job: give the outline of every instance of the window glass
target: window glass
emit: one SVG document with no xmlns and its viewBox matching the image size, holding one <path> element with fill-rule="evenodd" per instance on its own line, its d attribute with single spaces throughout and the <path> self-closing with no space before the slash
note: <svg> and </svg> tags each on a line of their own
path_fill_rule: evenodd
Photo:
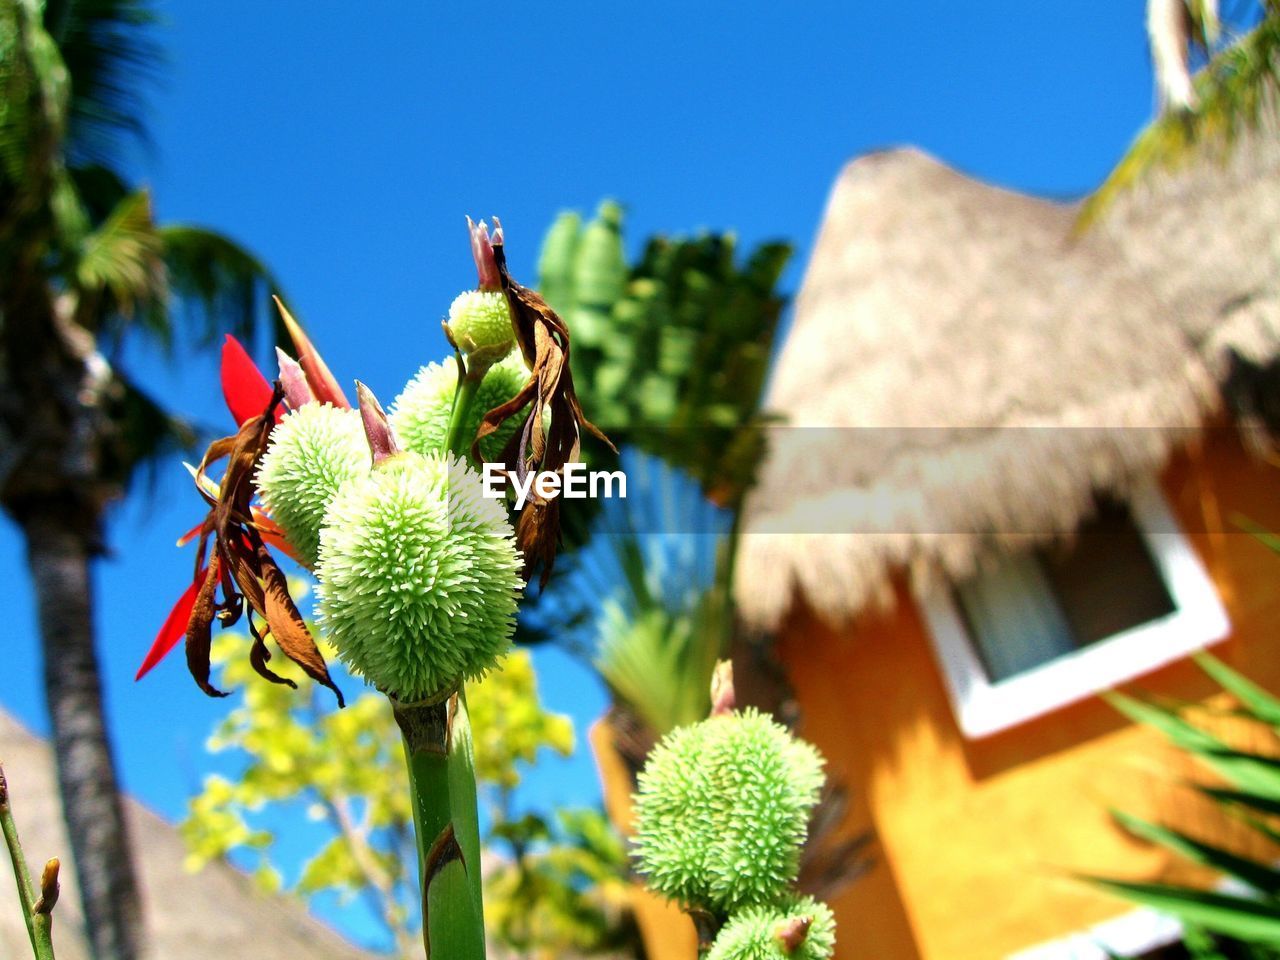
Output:
<svg viewBox="0 0 1280 960">
<path fill-rule="evenodd" d="M 1007 679 L 1092 644 L 1172 613 L 1177 609 L 1157 565 L 1126 507 L 1116 501 L 1104 501 L 1071 541 L 1052 548 L 1001 558 L 997 563 L 955 589 L 956 601 L 969 635 L 991 682 Z"/>
</svg>

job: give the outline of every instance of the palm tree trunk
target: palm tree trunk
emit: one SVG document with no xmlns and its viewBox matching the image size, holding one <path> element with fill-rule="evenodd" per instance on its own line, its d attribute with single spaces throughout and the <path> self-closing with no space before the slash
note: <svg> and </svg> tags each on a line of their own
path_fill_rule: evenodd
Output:
<svg viewBox="0 0 1280 960">
<path fill-rule="evenodd" d="M 86 924 L 86 933 L 94 960 L 137 960 L 142 938 L 140 902 L 104 714 L 98 661 L 94 641 L 90 564 L 94 551 L 94 530 L 75 517 L 79 512 L 52 499 L 31 507 L 21 518 L 37 600 L 39 626 L 43 641 L 45 690 L 52 723 L 60 793 L 71 844 Z"/>
</svg>

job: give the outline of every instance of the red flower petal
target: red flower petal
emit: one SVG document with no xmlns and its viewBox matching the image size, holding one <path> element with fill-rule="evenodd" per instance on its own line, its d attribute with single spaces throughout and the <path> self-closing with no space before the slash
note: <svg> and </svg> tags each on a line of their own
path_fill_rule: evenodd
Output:
<svg viewBox="0 0 1280 960">
<path fill-rule="evenodd" d="M 284 532 L 274 520 L 257 506 L 252 506 L 252 517 L 262 539 L 269 547 L 273 547 L 304 567 L 308 566 L 288 540 Z"/>
<path fill-rule="evenodd" d="M 184 636 L 191 616 L 199 589 L 205 575 L 206 568 L 202 568 L 192 583 L 174 605 L 155 639 L 135 677 L 135 681 L 140 680 L 173 649 Z"/>
<path fill-rule="evenodd" d="M 202 521 L 183 534 L 176 542 L 176 546 L 181 548 L 193 541 L 201 534 L 204 528 L 205 521 Z"/>
<path fill-rule="evenodd" d="M 221 357 L 221 383 L 226 404 L 237 424 L 242 425 L 248 420 L 261 414 L 271 401 L 272 387 L 238 340 L 228 333 L 224 342 Z M 276 416 L 277 422 L 283 412 L 277 410 Z"/>
</svg>

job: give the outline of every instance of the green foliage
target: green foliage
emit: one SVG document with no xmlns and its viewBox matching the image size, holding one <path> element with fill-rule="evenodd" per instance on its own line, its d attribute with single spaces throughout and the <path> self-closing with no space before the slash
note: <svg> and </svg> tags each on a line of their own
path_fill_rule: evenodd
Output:
<svg viewBox="0 0 1280 960">
<path fill-rule="evenodd" d="M 1211 891 L 1161 884 L 1131 882 L 1095 877 L 1089 881 L 1132 902 L 1171 914 L 1188 926 L 1204 957 L 1215 956 L 1215 938 L 1231 938 L 1248 948 L 1250 957 L 1280 958 L 1280 873 L 1269 860 L 1255 860 L 1181 832 L 1116 811 L 1117 823 L 1138 837 L 1164 847 L 1193 862 L 1216 871 L 1231 882 L 1227 889 Z M 1107 700 L 1129 719 L 1155 727 L 1174 744 L 1224 781 L 1226 786 L 1200 786 L 1195 789 L 1269 845 L 1280 841 L 1273 819 L 1280 811 L 1280 762 L 1274 752 L 1255 752 L 1236 748 L 1188 718 L 1184 710 L 1113 693 Z M 1202 668 L 1238 701 L 1238 717 L 1275 737 L 1280 747 L 1280 701 L 1212 656 L 1203 653 L 1197 659 Z"/>
<path fill-rule="evenodd" d="M 517 650 L 505 659 L 494 680 L 471 688 L 476 692 L 468 697 L 476 753 L 475 768 L 478 781 L 500 792 L 510 792 L 520 785 L 522 765 L 532 765 L 541 750 L 549 749 L 565 757 L 570 756 L 575 748 L 573 724 L 568 716 L 546 712 L 538 700 L 537 681 L 532 660 L 527 651 Z"/>
<path fill-rule="evenodd" d="M 701 722 L 672 731 L 653 750 L 640 777 L 635 801 L 636 855 L 642 873 L 656 891 L 686 904 L 728 914 L 742 907 L 776 901 L 796 879 L 800 850 L 823 782 L 822 759 L 811 745 L 796 739 L 772 719 L 749 708 L 743 711 L 713 716 Z"/>
<path fill-rule="evenodd" d="M 628 914 L 629 896 L 625 880 L 627 861 L 624 844 L 601 811 L 590 809 L 560 809 L 551 823 L 533 814 L 505 824 L 494 834 L 507 842 L 512 856 L 493 871 L 487 884 L 486 921 L 499 940 L 522 955 L 553 960 L 568 950 L 581 954 L 634 950 L 636 932 Z"/>
<path fill-rule="evenodd" d="M 166 224 L 158 227 L 170 292 L 189 311 L 193 311 L 201 323 L 191 326 L 198 342 L 210 343 L 224 330 L 248 342 L 252 339 L 256 318 L 269 313 L 275 342 L 290 342 L 277 310 L 266 308 L 267 290 L 280 291 L 281 285 L 262 261 L 231 239 L 215 231 L 187 224 Z M 155 332 L 161 343 L 167 345 L 172 338 L 169 324 L 162 324 Z"/>
<path fill-rule="evenodd" d="M 277 834 L 257 824 L 265 807 L 283 805 L 324 826 L 327 838 L 288 887 L 306 895 L 332 889 L 348 901 L 357 896 L 369 896 L 377 916 L 407 944 L 410 919 L 416 915 L 415 857 L 407 780 L 396 729 L 387 700 L 373 693 L 363 694 L 341 711 L 329 711 L 316 696 L 304 697 L 287 687 L 254 682 L 248 656 L 249 638 L 225 631 L 215 639 L 213 657 L 225 682 L 243 690 L 243 701 L 217 725 L 207 745 L 214 752 L 235 751 L 247 761 L 236 780 L 211 775 L 191 803 L 181 831 L 188 848 L 187 866 L 193 870 L 236 851 L 250 862 L 261 885 L 272 890 L 286 883 L 273 859 Z M 304 681 L 300 669 L 284 658 L 277 671 L 296 681 Z"/>
<path fill-rule="evenodd" d="M 691 238 L 651 237 L 637 263 L 627 264 L 622 237 L 622 210 L 616 203 L 604 202 L 593 220 L 583 225 L 578 214 L 561 214 L 547 235 L 539 262 L 539 287 L 553 307 L 565 317 L 573 334 L 572 373 L 585 410 L 615 440 L 633 444 L 688 472 L 720 503 L 732 503 L 747 489 L 758 454 L 758 405 L 784 300 L 775 289 L 792 250 L 785 243 L 764 243 L 739 264 L 733 234 L 704 234 Z"/>
<path fill-rule="evenodd" d="M 675 727 L 695 722 L 708 713 L 709 702 L 707 693 L 720 647 L 719 638 L 727 634 L 727 610 L 721 592 L 709 588 L 679 604 L 668 603 L 644 593 L 645 601 L 629 612 L 618 596 L 605 599 L 597 625 L 600 636 L 595 664 L 618 697 L 631 706 L 654 733 L 664 734 Z M 629 557 L 640 557 L 640 550 L 635 538 L 617 537 L 613 543 Z"/>
<path fill-rule="evenodd" d="M 539 705 L 531 657 L 522 649 L 506 659 L 500 674 L 476 688 L 486 695 L 470 697 L 476 754 L 476 773 L 490 804 L 490 848 L 502 856 L 492 868 L 486 884 L 486 924 L 499 941 L 520 953 L 551 959 L 568 950 L 585 954 L 629 948 L 636 935 L 628 915 L 627 858 L 622 841 L 601 811 L 583 808 L 557 810 L 551 821 L 537 813 L 513 813 L 514 792 L 521 782 L 521 767 L 533 764 L 539 752 L 548 748 L 566 757 L 574 751 L 574 732 L 569 717 L 548 713 Z"/>
<path fill-rule="evenodd" d="M 13 395 L 4 406 L 19 411 L 40 392 L 34 384 L 51 355 L 59 356 L 91 414 L 91 436 L 78 435 L 75 443 L 91 445 L 93 474 L 81 481 L 99 488 L 81 491 L 87 501 L 110 499 L 152 457 L 192 443 L 192 431 L 179 419 L 141 399 L 125 372 L 113 366 L 92 379 L 94 397 L 81 388 L 86 357 L 115 357 L 121 336 L 134 331 L 169 347 L 185 307 L 202 308 L 205 319 L 194 340 L 206 342 L 222 330 L 249 335 L 261 320 L 266 288 L 277 285 L 260 261 L 225 236 L 190 225 L 167 227 L 155 223 L 148 191 L 133 188 L 122 175 L 122 149 L 129 140 L 145 139 L 143 86 L 159 59 L 149 28 L 156 16 L 147 0 L 20 0 L 0 9 L 0 273 L 8 279 L 0 298 L 0 390 Z M 57 441 L 61 438 L 28 438 L 21 422 L 0 424 L 15 445 Z M 136 440 L 145 430 L 153 435 L 146 443 Z M 58 329 L 54 317 L 71 326 Z M 14 480 L 15 492 L 27 481 Z"/>
<path fill-rule="evenodd" d="M 710 677 L 729 627 L 728 581 L 722 574 L 731 516 L 702 498 L 695 482 L 655 458 L 625 448 L 619 460 L 628 480 L 628 498 L 603 502 L 586 543 L 560 561 L 549 588 L 521 609 L 521 629 L 525 636 L 546 637 L 592 662 L 609 686 L 616 701 L 624 705 L 659 736 L 677 726 L 694 723 L 708 715 Z"/>
<path fill-rule="evenodd" d="M 343 484 L 369 472 L 371 460 L 368 446 L 358 410 L 338 408 L 326 403 L 308 403 L 285 416 L 272 431 L 268 449 L 257 469 L 256 480 L 259 492 L 274 521 L 279 524 L 302 560 L 313 568 L 318 558 L 320 532 L 327 510 Z"/>
<path fill-rule="evenodd" d="M 1193 79 L 1198 105 L 1192 110 L 1168 110 L 1143 130 L 1100 188 L 1090 196 L 1081 209 L 1079 224 L 1084 229 L 1096 222 L 1118 196 L 1158 171 L 1174 169 L 1190 161 L 1200 147 L 1206 149 L 1211 157 L 1223 161 L 1242 134 L 1275 119 L 1280 71 L 1280 7 L 1268 1 L 1261 23 L 1236 43 L 1217 52 Z"/>
<path fill-rule="evenodd" d="M 68 108 L 70 151 L 74 163 L 105 162 L 119 166 L 119 152 L 128 139 L 146 136 L 142 121 L 146 106 L 143 83 L 152 77 L 162 54 L 149 29 L 158 19 L 149 0 L 44 0 L 44 22 L 61 55 L 72 81 Z"/>
<path fill-rule="evenodd" d="M 741 258 L 732 234 L 704 234 L 691 238 L 652 237 L 635 263 L 626 260 L 621 207 L 606 201 L 590 222 L 573 213 L 561 214 L 545 237 L 539 264 L 539 289 L 567 321 L 573 334 L 571 366 L 587 414 L 632 455 L 626 465 L 629 487 L 626 509 L 596 517 L 596 524 L 566 508 L 567 542 L 577 553 L 564 558 L 543 596 L 522 611 L 521 628 L 527 638 L 559 641 L 591 657 L 618 700 L 632 709 L 657 735 L 706 715 L 709 673 L 728 640 L 733 543 L 724 533 L 732 526 L 762 451 L 761 393 L 784 299 L 776 287 L 791 250 L 782 243 L 764 244 Z M 617 467 L 607 452 L 587 446 L 600 467 Z M 707 506 L 707 497 L 727 510 L 722 515 Z M 678 540 L 679 550 L 661 542 Z"/>
<path fill-rule="evenodd" d="M 144 190 L 123 197 L 101 225 L 85 237 L 76 265 L 75 282 L 82 291 L 102 290 L 112 297 L 117 308 L 125 315 L 133 315 L 141 305 L 165 297 L 165 286 L 162 259 L 163 243 L 153 224 L 149 193 Z"/>
<path fill-rule="evenodd" d="M 321 534 L 318 576 L 319 617 L 325 636 L 335 646 L 341 659 L 380 689 L 407 703 L 446 693 L 464 679 L 477 679 L 489 671 L 510 645 L 518 594 L 522 587 L 519 556 L 505 510 L 499 502 L 482 496 L 478 477 L 453 457 L 422 456 L 406 451 L 343 486 L 329 508 Z"/>
<path fill-rule="evenodd" d="M 182 828 L 191 870 L 234 853 L 253 868 L 259 883 L 269 889 L 284 888 L 305 896 L 334 891 L 347 901 L 361 897 L 384 925 L 400 958 L 421 955 L 414 935 L 420 923 L 415 850 L 406 770 L 389 701 L 370 691 L 336 712 L 327 701 L 275 685 L 251 682 L 247 638 L 226 631 L 217 637 L 213 655 L 223 682 L 243 691 L 241 702 L 219 723 L 209 741 L 211 751 L 233 752 L 245 762 L 235 779 L 211 776 L 191 803 Z M 614 946 L 627 938 L 621 910 L 625 856 L 619 839 L 595 811 L 563 811 L 552 828 L 535 815 L 513 821 L 508 817 L 511 792 L 545 749 L 567 756 L 574 748 L 570 719 L 544 711 L 538 702 L 536 680 L 528 652 L 517 649 L 483 682 L 468 685 L 467 696 L 476 732 L 477 780 L 490 803 L 489 872 L 486 911 L 492 937 L 523 950 L 545 950 L 547 956 Z M 313 822 L 318 837 L 313 853 L 296 876 L 284 876 L 275 862 L 278 834 L 262 825 L 269 811 L 290 811 Z M 278 671 L 300 682 L 302 672 L 286 660 Z"/>
</svg>

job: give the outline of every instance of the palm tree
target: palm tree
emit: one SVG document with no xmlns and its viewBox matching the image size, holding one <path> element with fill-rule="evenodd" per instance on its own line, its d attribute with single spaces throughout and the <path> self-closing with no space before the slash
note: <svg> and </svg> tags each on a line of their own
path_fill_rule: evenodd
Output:
<svg viewBox="0 0 1280 960">
<path fill-rule="evenodd" d="M 121 173 L 121 148 L 144 136 L 142 92 L 158 54 L 148 29 L 154 18 L 148 0 L 0 0 L 0 504 L 24 534 L 44 652 L 44 679 L 57 756 L 59 783 L 93 956 L 98 960 L 130 960 L 140 954 L 140 908 L 104 716 L 94 630 L 90 567 L 103 548 L 104 513 L 141 465 L 192 439 L 190 429 L 137 386 L 112 359 L 125 339 L 142 335 L 169 345 L 182 316 L 199 320 L 197 334 L 210 340 L 219 329 L 250 335 L 270 280 L 258 260 L 222 236 L 193 227 L 156 225 L 147 191 L 132 188 Z"/>
</svg>

